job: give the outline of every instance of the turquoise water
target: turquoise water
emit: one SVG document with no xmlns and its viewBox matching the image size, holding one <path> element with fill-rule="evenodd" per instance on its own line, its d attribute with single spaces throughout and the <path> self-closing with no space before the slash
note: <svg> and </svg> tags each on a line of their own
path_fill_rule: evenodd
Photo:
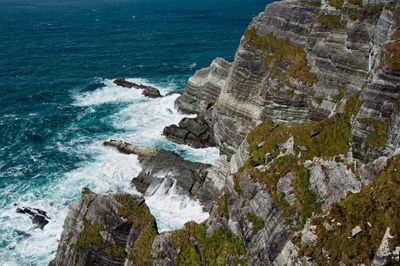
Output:
<svg viewBox="0 0 400 266">
<path fill-rule="evenodd" d="M 128 182 L 141 170 L 134 155 L 123 155 L 101 146 L 102 141 L 109 138 L 122 139 L 136 144 L 161 147 L 174 150 L 186 158 L 199 161 L 212 162 L 219 155 L 216 149 L 193 150 L 185 146 L 172 144 L 161 136 L 162 127 L 177 122 L 183 117 L 173 109 L 174 96 L 157 99 L 146 99 L 137 91 L 116 87 L 110 80 L 121 76 L 156 86 L 165 94 L 171 91 L 181 91 L 187 79 L 196 69 L 206 66 L 217 56 L 232 60 L 241 35 L 253 16 L 263 10 L 267 1 L 253 0 L 132 0 L 70 1 L 58 0 L 32 1 L 0 0 L 0 246 L 0 265 L 46 265 L 54 256 L 63 222 L 70 203 L 78 199 L 81 188 L 87 186 L 100 193 L 120 191 L 134 192 Z M 148 200 L 153 203 L 151 208 L 162 230 L 171 230 L 179 227 L 187 220 L 202 220 L 207 217 L 197 202 L 181 198 L 176 195 L 168 195 L 168 200 L 161 204 L 156 196 Z M 51 219 L 43 231 L 34 227 L 28 217 L 14 213 L 17 206 L 30 206 L 46 210 Z"/>
</svg>

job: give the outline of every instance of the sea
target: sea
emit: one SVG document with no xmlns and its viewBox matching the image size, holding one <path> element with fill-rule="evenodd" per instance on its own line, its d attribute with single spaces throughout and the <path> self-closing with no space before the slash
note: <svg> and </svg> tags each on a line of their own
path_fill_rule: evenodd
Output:
<svg viewBox="0 0 400 266">
<path fill-rule="evenodd" d="M 165 95 L 170 92 L 182 92 L 188 79 L 198 69 L 208 66 L 216 56 L 232 61 L 242 35 L 252 18 L 264 9 L 269 0 L 35 0 L 0 0 L 0 265 L 47 265 L 54 257 L 70 203 L 79 200 L 82 187 L 88 187 L 98 193 L 138 193 L 129 183 L 141 170 L 136 156 L 122 154 L 111 148 L 103 147 L 102 142 L 108 139 L 122 140 L 138 145 L 173 150 L 188 160 L 211 163 L 218 159 L 218 148 L 195 149 L 172 143 L 162 136 L 164 126 L 178 123 L 184 116 L 173 107 L 177 94 L 155 99 L 145 98 L 140 91 L 116 86 L 112 82 L 115 78 L 124 77 L 131 81 L 156 87 Z M 200 222 L 208 218 L 198 200 L 182 197 L 173 189 L 167 191 L 162 187 L 146 200 L 161 232 L 178 229 L 191 220 Z M 43 230 L 33 225 L 28 216 L 16 213 L 17 206 L 39 208 L 47 212 L 50 220 Z"/>
</svg>

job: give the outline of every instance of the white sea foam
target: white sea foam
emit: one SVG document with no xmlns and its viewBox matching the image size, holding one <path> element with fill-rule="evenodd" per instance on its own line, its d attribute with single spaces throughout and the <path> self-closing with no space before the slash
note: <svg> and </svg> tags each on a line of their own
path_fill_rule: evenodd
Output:
<svg viewBox="0 0 400 266">
<path fill-rule="evenodd" d="M 73 201 L 78 199 L 80 194 L 81 188 L 88 187 L 97 193 L 117 192 L 138 193 L 130 187 L 130 180 L 140 172 L 140 166 L 135 155 L 128 155 L 122 154 L 115 150 L 104 147 L 99 143 L 95 143 L 81 148 L 92 154 L 98 154 L 95 160 L 77 169 L 67 173 L 63 178 L 51 186 L 44 188 L 39 188 L 28 193 L 21 195 L 18 200 L 18 206 L 29 206 L 45 210 L 50 218 L 49 222 L 43 230 L 36 228 L 27 216 L 15 213 L 16 206 L 12 203 L 4 209 L 0 220 L 2 228 L 6 234 L 13 234 L 5 237 L 15 240 L 5 249 L 0 249 L 0 265 L 20 265 L 18 261 L 31 262 L 26 264 L 44 264 L 49 261 L 54 257 L 57 245 L 57 241 L 60 237 L 64 220 L 68 211 L 68 205 Z M 19 188 L 12 187 L 10 193 L 14 192 Z M 21 232 L 21 236 L 16 235 L 16 232 Z"/>
<path fill-rule="evenodd" d="M 157 225 L 160 231 L 167 231 L 179 229 L 188 221 L 194 221 L 201 222 L 208 218 L 209 214 L 204 212 L 198 201 L 182 195 L 179 195 L 175 182 L 171 187 L 167 185 L 166 180 L 158 187 L 149 188 L 145 196 L 146 202 L 157 221 Z"/>
<path fill-rule="evenodd" d="M 1 211 L 0 218 L 0 232 L 3 238 L 13 241 L 4 248 L 0 249 L 0 265 L 18 265 L 22 262 L 29 265 L 46 265 L 54 256 L 62 230 L 62 226 L 70 203 L 79 199 L 81 189 L 86 186 L 98 193 L 118 192 L 137 193 L 130 185 L 130 180 L 138 174 L 141 168 L 136 156 L 122 154 L 114 149 L 103 147 L 101 140 L 96 140 L 89 144 L 79 144 L 88 142 L 88 136 L 80 135 L 67 143 L 59 142 L 53 143 L 60 151 L 69 153 L 73 152 L 85 158 L 80 167 L 64 174 L 48 185 L 34 188 L 28 184 L 19 186 L 11 185 L 3 191 L 3 197 L 10 197 L 21 206 L 28 206 L 45 210 L 51 219 L 43 230 L 34 227 L 28 217 L 24 215 L 16 214 L 14 204 L 7 205 L 6 200 L 0 200 Z M 80 120 L 93 114 L 98 106 L 104 104 L 125 104 L 114 114 L 108 114 L 104 119 L 108 121 L 117 129 L 119 133 L 106 136 L 145 146 L 165 145 L 183 154 L 188 158 L 198 161 L 212 162 L 218 158 L 218 152 L 217 148 L 199 149 L 194 149 L 184 145 L 177 145 L 170 142 L 162 136 L 162 129 L 167 125 L 179 122 L 183 116 L 174 109 L 174 101 L 178 95 L 173 95 L 156 99 L 150 99 L 143 96 L 140 90 L 122 88 L 114 85 L 111 80 L 104 80 L 104 87 L 96 90 L 73 95 L 74 105 L 88 108 L 76 119 Z M 202 207 L 198 201 L 179 194 L 175 185 L 169 189 L 163 184 L 150 194 L 146 195 L 146 200 L 152 213 L 156 218 L 160 231 L 177 229 L 190 220 L 201 222 L 207 218 L 208 214 L 202 211 Z M 162 94 L 174 89 L 172 84 L 164 88 L 159 88 Z M 155 86 L 142 79 L 129 79 L 134 82 Z M 93 135 L 92 139 L 102 139 L 105 135 Z M 78 124 L 71 124 L 72 129 Z"/>
</svg>

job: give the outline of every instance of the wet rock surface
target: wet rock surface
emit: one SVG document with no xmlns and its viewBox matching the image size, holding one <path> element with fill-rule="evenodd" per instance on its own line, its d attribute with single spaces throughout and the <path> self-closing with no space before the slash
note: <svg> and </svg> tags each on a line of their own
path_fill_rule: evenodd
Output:
<svg viewBox="0 0 400 266">
<path fill-rule="evenodd" d="M 204 115 L 200 115 L 195 118 L 184 118 L 180 121 L 178 125 L 172 125 L 165 127 L 163 131 L 163 135 L 169 139 L 177 143 L 184 144 L 197 148 L 211 147 L 215 146 L 214 134 L 212 126 L 210 126 L 210 121 Z"/>
<path fill-rule="evenodd" d="M 141 165 L 142 169 L 138 176 L 132 179 L 132 183 L 138 191 L 147 196 L 151 196 L 160 186 L 164 186 L 167 191 L 173 188 L 177 190 L 179 194 L 184 195 L 198 199 L 202 204 L 205 210 L 209 211 L 214 203 L 219 194 L 218 190 L 206 179 L 209 169 L 211 165 L 184 160 L 180 156 L 173 152 L 151 148 L 138 147 L 121 141 L 111 140 L 104 143 L 105 145 L 112 146 L 116 148 L 123 153 L 134 154 L 138 155 L 139 161 Z"/>
<path fill-rule="evenodd" d="M 37 225 L 40 229 L 44 229 L 44 228 L 49 222 L 48 220 L 50 219 L 45 211 L 42 210 L 37 208 L 23 207 L 18 207 L 16 210 L 16 212 L 21 214 L 25 214 L 29 216 L 33 224 Z"/>
<path fill-rule="evenodd" d="M 162 97 L 162 96 L 159 91 L 159 90 L 153 87 L 135 83 L 133 82 L 128 81 L 123 78 L 119 78 L 114 80 L 114 84 L 115 84 L 118 86 L 129 88 L 140 89 L 144 90 L 143 91 L 143 95 L 150 98 L 155 98 Z"/>
</svg>

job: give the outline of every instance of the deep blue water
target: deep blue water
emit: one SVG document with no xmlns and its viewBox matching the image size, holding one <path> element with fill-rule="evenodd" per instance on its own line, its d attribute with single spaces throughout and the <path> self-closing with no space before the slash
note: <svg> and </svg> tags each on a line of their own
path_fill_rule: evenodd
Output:
<svg viewBox="0 0 400 266">
<path fill-rule="evenodd" d="M 213 58 L 220 57 L 232 61 L 242 33 L 253 17 L 264 9 L 268 0 L 130 0 L 101 0 L 96 1 L 60 0 L 30 1 L 0 0 L 0 243 L 0 265 L 45 265 L 54 255 L 62 224 L 70 203 L 78 198 L 82 186 L 88 186 L 98 192 L 129 191 L 129 181 L 139 169 L 134 157 L 121 155 L 101 146 L 101 141 L 111 137 L 124 139 L 137 144 L 162 147 L 175 150 L 187 158 L 207 162 L 219 154 L 215 149 L 195 150 L 168 142 L 160 133 L 164 125 L 178 122 L 181 116 L 175 112 L 171 113 L 166 108 L 173 109 L 174 96 L 156 100 L 145 99 L 139 92 L 114 87 L 109 80 L 122 76 L 158 86 L 164 94 L 173 90 L 182 90 L 188 78 L 199 68 L 208 66 Z M 16 205 L 44 208 L 52 218 L 50 223 L 43 231 L 34 227 L 28 218 L 15 213 Z M 183 208 L 181 219 L 171 221 L 171 216 L 160 214 L 159 220 L 166 230 L 176 228 L 187 219 L 202 219 L 205 215 L 200 213 L 186 213 Z"/>
</svg>

